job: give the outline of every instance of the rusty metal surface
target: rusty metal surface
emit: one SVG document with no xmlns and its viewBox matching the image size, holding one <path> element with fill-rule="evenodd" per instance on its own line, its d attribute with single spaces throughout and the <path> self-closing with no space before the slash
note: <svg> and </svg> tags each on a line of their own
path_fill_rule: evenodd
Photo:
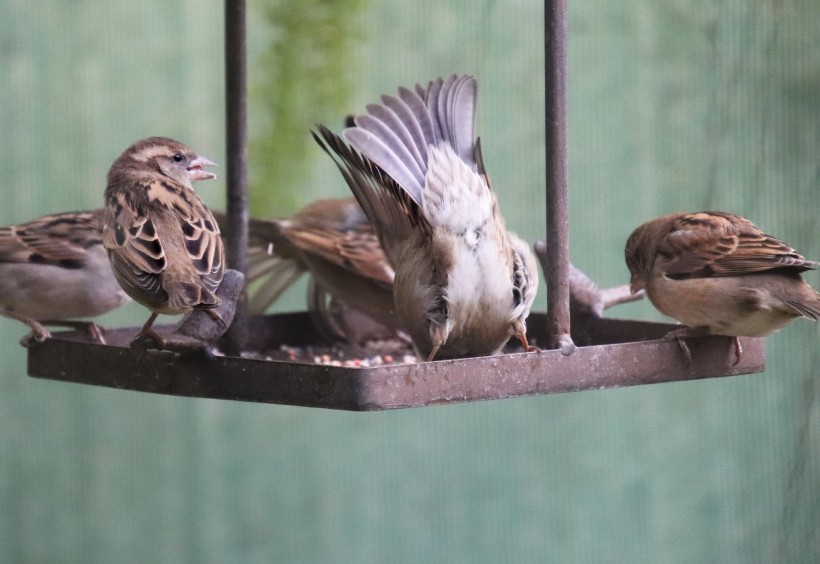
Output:
<svg viewBox="0 0 820 564">
<path fill-rule="evenodd" d="M 557 350 L 372 368 L 348 368 L 289 362 L 210 356 L 203 354 L 182 355 L 161 351 L 137 351 L 126 347 L 138 328 L 110 330 L 106 335 L 111 345 L 88 343 L 84 334 L 77 332 L 56 333 L 53 338 L 29 348 L 28 372 L 31 376 L 138 391 L 172 395 L 364 411 L 436 405 L 618 387 L 760 372 L 765 368 L 764 339 L 742 338 L 744 353 L 738 366 L 730 366 L 733 359 L 731 338 L 705 337 L 686 339 L 693 356 L 689 366 L 673 340 L 633 341 L 640 338 L 657 339 L 673 326 L 663 324 L 592 318 L 576 322 L 578 342 L 597 346 L 580 346 L 570 357 Z M 314 343 L 316 338 L 306 314 L 289 314 L 250 319 L 250 334 L 271 349 L 284 342 L 296 345 Z M 545 314 L 534 314 L 530 325 L 534 338 L 547 327 Z"/>
<path fill-rule="evenodd" d="M 247 62 L 246 31 L 246 0 L 225 0 L 224 6 L 225 18 L 225 86 L 227 177 L 227 215 L 229 236 L 225 244 L 229 267 L 247 276 L 248 221 L 247 170 L 248 155 L 247 142 Z M 247 301 L 244 294 L 237 302 L 234 322 L 229 331 L 228 338 L 228 348 L 237 352 L 245 340 L 247 313 Z"/>
<path fill-rule="evenodd" d="M 567 29 L 566 0 L 545 0 L 545 106 L 546 178 L 547 258 L 544 270 L 547 289 L 548 311 L 548 327 L 547 346 L 552 349 L 560 347 L 566 355 L 573 351 L 568 338 L 570 331 L 569 258 L 569 239 L 567 124 Z"/>
</svg>

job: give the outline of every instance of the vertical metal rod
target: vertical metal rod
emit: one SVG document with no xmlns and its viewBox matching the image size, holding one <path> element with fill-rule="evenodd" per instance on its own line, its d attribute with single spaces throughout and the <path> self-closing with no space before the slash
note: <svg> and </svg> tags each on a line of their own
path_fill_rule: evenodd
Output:
<svg viewBox="0 0 820 564">
<path fill-rule="evenodd" d="M 547 347 L 553 349 L 559 348 L 566 354 L 570 354 L 574 347 L 570 338 L 570 302 L 568 278 L 569 272 L 568 169 L 567 136 L 567 31 L 566 0 L 545 0 L 545 111 L 547 184 L 546 189 L 547 242 L 548 246 L 545 277 L 547 284 L 548 309 L 547 314 Z"/>
<path fill-rule="evenodd" d="M 246 0 L 224 0 L 225 20 L 225 88 L 226 122 L 227 184 L 227 201 L 228 235 L 227 246 L 228 266 L 246 275 L 248 268 L 247 253 L 248 241 L 247 150 L 247 91 Z M 242 349 L 245 339 L 247 312 L 247 299 L 244 291 L 237 304 L 235 317 L 227 338 L 228 354 L 236 354 Z"/>
</svg>

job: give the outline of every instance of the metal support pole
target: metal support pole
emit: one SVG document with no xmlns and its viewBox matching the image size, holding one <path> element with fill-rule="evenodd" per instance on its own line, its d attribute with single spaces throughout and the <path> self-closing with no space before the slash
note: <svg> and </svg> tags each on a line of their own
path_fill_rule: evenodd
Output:
<svg viewBox="0 0 820 564">
<path fill-rule="evenodd" d="M 247 91 L 246 0 L 225 0 L 224 6 L 225 16 L 225 89 L 226 113 L 227 192 L 228 244 L 227 250 L 228 266 L 246 275 L 248 268 L 247 253 L 248 241 L 247 150 Z M 244 291 L 237 304 L 235 317 L 228 335 L 228 354 L 236 354 L 242 349 L 247 325 L 247 297 Z"/>
<path fill-rule="evenodd" d="M 547 239 L 548 251 L 545 276 L 547 284 L 548 309 L 547 314 L 547 347 L 553 349 L 559 348 L 567 356 L 575 350 L 570 335 L 569 252 L 567 118 L 567 53 L 566 49 L 567 33 L 566 0 L 545 0 L 545 112 L 547 185 L 546 194 Z"/>
</svg>

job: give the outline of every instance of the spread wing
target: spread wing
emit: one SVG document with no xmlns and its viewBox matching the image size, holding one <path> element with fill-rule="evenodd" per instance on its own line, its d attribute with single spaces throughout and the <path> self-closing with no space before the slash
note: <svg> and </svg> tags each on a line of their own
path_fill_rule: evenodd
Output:
<svg viewBox="0 0 820 564">
<path fill-rule="evenodd" d="M 393 266 L 398 262 L 402 245 L 415 229 L 419 228 L 429 230 L 429 226 L 423 217 L 418 204 L 410 193 L 405 190 L 376 164 L 345 143 L 341 138 L 322 125 L 318 125 L 313 135 L 314 139 L 333 159 L 375 231 L 386 255 Z"/>
<path fill-rule="evenodd" d="M 777 270 L 800 272 L 814 268 L 817 263 L 806 259 L 785 243 L 760 231 L 754 224 L 742 217 L 722 212 L 700 212 L 681 216 L 676 220 L 671 230 L 658 245 L 658 253 L 666 262 L 664 269 L 670 278 L 679 279 L 712 276 L 735 276 Z"/>
</svg>

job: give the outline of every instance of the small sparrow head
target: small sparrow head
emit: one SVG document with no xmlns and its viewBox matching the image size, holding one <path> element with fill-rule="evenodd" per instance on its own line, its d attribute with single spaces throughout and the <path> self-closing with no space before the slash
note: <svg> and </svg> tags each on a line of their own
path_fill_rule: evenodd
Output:
<svg viewBox="0 0 820 564">
<path fill-rule="evenodd" d="M 656 251 L 656 241 L 660 234 L 655 231 L 656 224 L 647 222 L 634 230 L 627 241 L 625 249 L 625 259 L 631 275 L 630 284 L 630 293 L 635 294 L 644 289 L 646 277 L 652 268 Z"/>
<path fill-rule="evenodd" d="M 137 142 L 125 150 L 116 160 L 109 171 L 108 180 L 109 185 L 144 179 L 145 175 L 161 174 L 177 183 L 190 188 L 192 181 L 211 179 L 217 177 L 214 173 L 204 170 L 204 166 L 217 166 L 214 162 L 197 154 L 183 143 L 164 137 L 150 137 Z"/>
</svg>

